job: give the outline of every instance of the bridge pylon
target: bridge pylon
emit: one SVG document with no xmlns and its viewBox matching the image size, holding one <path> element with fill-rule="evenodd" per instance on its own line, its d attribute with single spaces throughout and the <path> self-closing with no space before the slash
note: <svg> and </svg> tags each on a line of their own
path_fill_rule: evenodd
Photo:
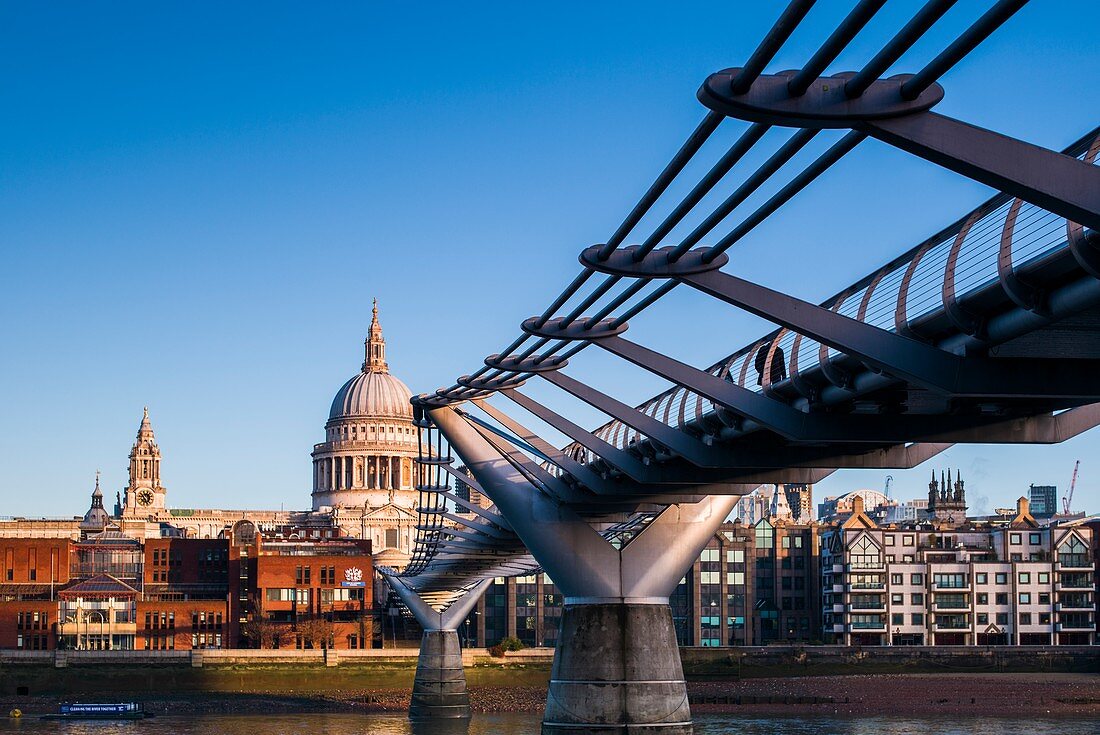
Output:
<svg viewBox="0 0 1100 735">
<path fill-rule="evenodd" d="M 492 583 L 492 579 L 482 580 L 468 590 L 448 607 L 441 611 L 428 604 L 415 589 L 406 585 L 399 576 L 389 572 L 383 572 L 393 590 L 421 625 L 423 632 L 408 716 L 413 720 L 469 719 L 471 715 L 469 697 L 463 665 L 458 628 L 470 613 L 485 590 Z"/>
<path fill-rule="evenodd" d="M 510 458 L 506 459 L 489 441 L 450 407 L 430 409 L 432 421 L 530 551 L 565 596 L 542 730 L 543 734 L 592 733 L 623 735 L 641 732 L 669 735 L 692 732 L 691 716 L 669 600 L 670 594 L 737 502 L 737 496 L 710 496 L 698 502 L 668 505 L 625 541 L 605 538 L 595 525 L 549 494 L 534 486 Z"/>
</svg>

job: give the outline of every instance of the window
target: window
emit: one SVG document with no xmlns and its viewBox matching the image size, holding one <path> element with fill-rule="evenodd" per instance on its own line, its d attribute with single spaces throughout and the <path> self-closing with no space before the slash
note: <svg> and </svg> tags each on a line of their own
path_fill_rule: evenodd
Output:
<svg viewBox="0 0 1100 735">
<path fill-rule="evenodd" d="M 727 584 L 731 586 L 744 585 L 745 583 L 745 572 L 729 572 L 727 575 Z"/>
<path fill-rule="evenodd" d="M 1030 573 L 1026 572 L 1019 572 L 1018 576 L 1020 584 L 1030 584 Z"/>
<path fill-rule="evenodd" d="M 794 537 L 794 548 L 803 548 L 803 539 L 801 535 Z"/>
<path fill-rule="evenodd" d="M 1021 613 L 1019 617 L 1020 625 L 1031 625 L 1032 617 L 1031 613 Z"/>
<path fill-rule="evenodd" d="M 899 593 L 891 594 L 891 604 L 903 604 L 904 600 L 904 595 Z"/>
<path fill-rule="evenodd" d="M 1049 584 L 1050 580 L 1050 574 L 1047 572 L 1039 572 L 1037 576 L 1039 584 Z"/>
<path fill-rule="evenodd" d="M 997 613 L 995 618 L 996 624 L 1004 626 L 1008 624 L 1008 613 L 999 612 L 1001 613 Z"/>
<path fill-rule="evenodd" d="M 978 625 L 987 625 L 989 621 L 989 617 L 988 613 L 978 613 L 976 617 Z"/>
<path fill-rule="evenodd" d="M 924 605 L 924 593 L 911 593 L 911 604 L 916 605 Z"/>
<path fill-rule="evenodd" d="M 933 583 L 936 588 L 963 588 L 967 586 L 966 581 L 966 575 L 959 573 L 937 573 L 933 575 Z"/>
<path fill-rule="evenodd" d="M 791 536 L 783 536 L 781 543 L 782 548 L 787 549 L 791 548 Z"/>
<path fill-rule="evenodd" d="M 1011 533 L 1010 536 L 1010 541 L 1009 541 L 1011 545 L 1020 545 L 1022 542 L 1022 535 L 1019 533 Z"/>
<path fill-rule="evenodd" d="M 1034 545 L 1041 545 L 1041 533 L 1029 533 L 1029 544 Z"/>
<path fill-rule="evenodd" d="M 911 584 L 916 585 L 923 585 L 923 574 L 917 573 L 913 573 L 915 574 L 911 574 Z"/>
<path fill-rule="evenodd" d="M 988 580 L 988 573 L 976 573 L 976 584 L 987 584 Z"/>
<path fill-rule="evenodd" d="M 884 544 L 887 546 L 895 546 L 895 538 L 893 534 L 888 534 L 884 536 Z"/>
<path fill-rule="evenodd" d="M 903 545 L 908 546 L 912 546 L 914 543 L 914 535 L 904 535 L 902 541 Z"/>
<path fill-rule="evenodd" d="M 397 548 L 399 544 L 398 535 L 398 529 L 388 528 L 385 531 L 385 546 L 388 548 Z"/>
<path fill-rule="evenodd" d="M 1038 603 L 1042 605 L 1049 605 L 1051 601 L 1050 593 L 1044 592 L 1039 592 L 1038 595 Z"/>
<path fill-rule="evenodd" d="M 904 613 L 893 613 L 891 616 L 891 623 L 894 625 L 904 625 Z"/>
<path fill-rule="evenodd" d="M 903 585 L 904 575 L 900 574 L 891 574 L 891 584 L 896 585 Z"/>
<path fill-rule="evenodd" d="M 1007 573 L 1003 572 L 999 572 L 995 574 L 995 583 L 999 585 L 1007 584 Z"/>
<path fill-rule="evenodd" d="M 911 616 L 911 625 L 924 625 L 924 613 L 912 613 Z"/>
<path fill-rule="evenodd" d="M 976 604 L 981 605 L 988 605 L 988 593 L 978 593 L 976 596 Z"/>
<path fill-rule="evenodd" d="M 727 550 L 727 562 L 732 563 L 743 563 L 745 560 L 745 553 L 743 549 L 735 549 L 731 550 Z"/>
<path fill-rule="evenodd" d="M 1038 618 L 1038 623 L 1041 625 L 1049 625 L 1051 621 L 1051 617 L 1050 613 L 1039 613 Z"/>
<path fill-rule="evenodd" d="M 700 572 L 700 584 L 720 584 L 720 572 Z"/>
<path fill-rule="evenodd" d="M 1059 547 L 1058 552 L 1058 561 L 1061 565 L 1075 568 L 1088 566 L 1087 549 L 1085 545 L 1079 538 L 1074 535 L 1070 535 L 1068 540 Z"/>
<path fill-rule="evenodd" d="M 700 561 L 705 562 L 716 562 L 720 560 L 720 550 L 711 548 L 702 550 L 700 557 Z"/>
<path fill-rule="evenodd" d="M 995 593 L 995 605 L 1008 605 L 1008 593 Z"/>
<path fill-rule="evenodd" d="M 882 566 L 880 549 L 871 541 L 870 537 L 865 534 L 863 534 L 850 549 L 850 554 L 851 564 L 853 569 L 874 569 Z"/>
<path fill-rule="evenodd" d="M 1019 593 L 1019 604 L 1031 604 L 1031 597 L 1030 593 L 1024 592 Z"/>
</svg>

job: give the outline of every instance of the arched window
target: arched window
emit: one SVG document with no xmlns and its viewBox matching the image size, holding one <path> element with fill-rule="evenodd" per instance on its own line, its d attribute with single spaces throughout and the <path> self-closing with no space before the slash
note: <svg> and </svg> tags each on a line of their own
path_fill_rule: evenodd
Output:
<svg viewBox="0 0 1100 735">
<path fill-rule="evenodd" d="M 1058 553 L 1058 561 L 1060 565 L 1067 567 L 1072 567 L 1076 568 L 1089 566 L 1089 562 L 1087 552 L 1087 546 L 1075 535 L 1071 534 L 1066 541 L 1059 546 Z"/>
<path fill-rule="evenodd" d="M 850 549 L 849 555 L 853 569 L 876 569 L 882 567 L 881 558 L 881 552 L 879 548 L 871 539 L 868 535 L 865 534 L 860 536 Z"/>
</svg>

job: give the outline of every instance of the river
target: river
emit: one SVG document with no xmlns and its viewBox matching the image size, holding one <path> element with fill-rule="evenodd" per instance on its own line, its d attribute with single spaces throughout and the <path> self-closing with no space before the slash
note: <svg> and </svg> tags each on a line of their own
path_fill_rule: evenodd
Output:
<svg viewBox="0 0 1100 735">
<path fill-rule="evenodd" d="M 539 735 L 541 718 L 539 714 L 477 714 L 466 729 L 452 730 L 435 724 L 413 728 L 405 715 L 297 714 L 267 717 L 214 715 L 187 717 L 160 717 L 138 722 L 56 722 L 27 717 L 18 720 L 0 719 L 0 733 L 87 735 L 303 735 L 502 735 Z M 771 717 L 701 714 L 696 716 L 695 735 L 849 735 L 1062 735 L 1096 735 L 1098 727 L 1096 720 L 1045 718 L 1026 719 L 937 717 L 918 718 L 884 717 Z"/>
</svg>

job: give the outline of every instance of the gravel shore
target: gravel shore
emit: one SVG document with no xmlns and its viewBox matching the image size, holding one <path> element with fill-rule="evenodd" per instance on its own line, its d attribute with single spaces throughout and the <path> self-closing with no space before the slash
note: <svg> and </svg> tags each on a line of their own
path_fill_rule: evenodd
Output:
<svg viewBox="0 0 1100 735">
<path fill-rule="evenodd" d="M 913 715 L 946 714 L 1017 716 L 1021 715 L 1100 716 L 1100 676 L 1092 674 L 946 674 L 862 675 L 749 679 L 726 681 L 690 682 L 688 686 L 693 711 L 765 714 L 878 714 Z M 155 696 L 114 692 L 97 697 L 81 696 L 81 701 L 143 701 L 150 712 L 182 714 L 321 712 L 403 712 L 409 705 L 408 689 L 351 689 L 319 692 L 292 691 L 255 693 L 189 692 Z M 543 710 L 546 694 L 544 686 L 470 686 L 471 704 L 475 712 L 537 712 Z M 27 714 L 55 712 L 57 697 L 13 697 L 0 697 L 0 713 L 17 707 Z"/>
</svg>

